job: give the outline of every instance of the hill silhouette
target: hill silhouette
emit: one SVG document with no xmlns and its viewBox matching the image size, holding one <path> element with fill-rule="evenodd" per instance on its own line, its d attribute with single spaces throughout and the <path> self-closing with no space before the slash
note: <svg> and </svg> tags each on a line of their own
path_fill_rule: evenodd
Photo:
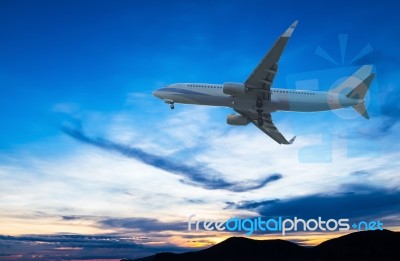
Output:
<svg viewBox="0 0 400 261">
<path fill-rule="evenodd" d="M 136 261 L 192 261 L 209 260 L 244 261 L 261 260 L 265 261 L 272 260 L 292 260 L 330 260 L 334 261 L 345 260 L 400 260 L 400 232 L 394 232 L 387 230 L 376 230 L 374 231 L 363 231 L 353 233 L 333 239 L 328 240 L 314 247 L 304 247 L 288 241 L 282 240 L 256 240 L 240 237 L 231 237 L 222 242 L 211 247 L 203 250 L 178 254 L 170 253 L 159 253 L 155 255 L 134 260 Z M 130 259 L 122 259 L 126 261 Z"/>
</svg>

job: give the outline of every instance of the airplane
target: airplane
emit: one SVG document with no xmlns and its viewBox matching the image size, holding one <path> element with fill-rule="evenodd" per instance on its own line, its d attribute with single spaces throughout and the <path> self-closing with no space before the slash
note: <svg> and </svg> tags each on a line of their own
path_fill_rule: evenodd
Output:
<svg viewBox="0 0 400 261">
<path fill-rule="evenodd" d="M 295 21 L 276 41 L 272 47 L 265 55 L 250 75 L 243 83 L 229 82 L 221 84 L 195 83 L 177 83 L 168 85 L 153 92 L 154 96 L 169 104 L 171 109 L 174 109 L 174 103 L 231 107 L 236 113 L 227 116 L 227 124 L 231 125 L 242 126 L 252 123 L 271 138 L 280 144 L 292 144 L 297 136 L 288 141 L 276 127 L 272 120 L 271 113 L 279 111 L 314 112 L 332 110 L 349 107 L 353 108 L 365 118 L 370 119 L 364 103 L 364 98 L 375 75 L 372 71 L 372 65 L 365 65 L 335 88 L 327 92 L 319 91 L 299 90 L 272 88 L 273 82 L 278 70 L 278 62 L 288 41 L 299 21 Z"/>
</svg>

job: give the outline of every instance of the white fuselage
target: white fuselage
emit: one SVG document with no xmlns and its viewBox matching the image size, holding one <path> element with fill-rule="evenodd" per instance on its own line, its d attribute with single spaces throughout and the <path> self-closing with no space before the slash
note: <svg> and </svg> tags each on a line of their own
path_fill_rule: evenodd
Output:
<svg viewBox="0 0 400 261">
<path fill-rule="evenodd" d="M 177 83 L 168 85 L 152 93 L 157 97 L 169 103 L 176 103 L 191 104 L 229 107 L 235 109 L 256 109 L 255 98 L 249 94 L 251 90 L 247 94 L 228 95 L 223 92 L 223 84 L 191 83 Z M 298 90 L 271 88 L 271 98 L 263 104 L 262 110 L 265 112 L 284 111 L 311 112 L 331 110 L 357 105 L 361 100 L 346 97 L 346 95 L 333 92 Z"/>
<path fill-rule="evenodd" d="M 227 115 L 227 125 L 242 126 L 252 123 L 279 144 L 292 144 L 296 136 L 289 140 L 283 136 L 273 122 L 271 113 L 277 111 L 313 112 L 333 110 L 352 106 L 364 118 L 369 119 L 364 102 L 364 98 L 375 75 L 372 71 L 372 66 L 368 65 L 363 66 L 334 89 L 328 92 L 318 91 L 296 90 L 272 88 L 275 77 L 278 71 L 278 63 L 285 47 L 297 24 L 296 20 L 276 41 L 244 82 L 226 82 L 222 84 L 190 83 L 177 83 L 168 85 L 152 93 L 169 104 L 172 110 L 177 103 L 230 107 L 237 113 Z"/>
</svg>

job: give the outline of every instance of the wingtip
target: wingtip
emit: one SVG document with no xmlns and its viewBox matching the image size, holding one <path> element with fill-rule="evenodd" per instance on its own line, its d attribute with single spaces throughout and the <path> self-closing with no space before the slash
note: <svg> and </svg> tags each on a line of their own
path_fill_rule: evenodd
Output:
<svg viewBox="0 0 400 261">
<path fill-rule="evenodd" d="M 297 136 L 294 136 L 289 142 L 289 144 L 293 144 L 293 143 L 295 140 Z"/>
<path fill-rule="evenodd" d="M 283 37 L 290 37 L 292 34 L 298 23 L 298 20 L 295 20 L 290 27 L 286 30 L 282 36 Z"/>
</svg>

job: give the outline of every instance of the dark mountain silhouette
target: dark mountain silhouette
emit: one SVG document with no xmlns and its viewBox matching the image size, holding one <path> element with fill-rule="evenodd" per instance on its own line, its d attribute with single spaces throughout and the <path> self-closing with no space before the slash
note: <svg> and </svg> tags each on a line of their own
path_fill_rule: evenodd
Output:
<svg viewBox="0 0 400 261">
<path fill-rule="evenodd" d="M 365 231 L 352 233 L 344 236 L 326 241 L 315 247 L 306 247 L 300 246 L 294 243 L 282 240 L 256 240 L 240 237 L 231 237 L 222 242 L 204 250 L 179 254 L 169 253 L 161 253 L 145 258 L 135 259 L 135 261 L 190 261 L 211 260 L 242 261 L 261 260 L 265 261 L 272 260 L 292 260 L 330 260 L 335 261 L 344 260 L 348 261 L 359 260 L 400 260 L 400 232 L 394 232 L 386 230 L 376 230 L 374 231 Z M 122 259 L 126 261 L 130 259 Z"/>
<path fill-rule="evenodd" d="M 313 248 L 315 255 L 321 259 L 328 260 L 400 260 L 400 232 L 394 232 L 387 230 L 380 231 L 379 229 L 374 231 L 366 231 L 353 233 L 334 239 L 328 240 Z"/>
</svg>

